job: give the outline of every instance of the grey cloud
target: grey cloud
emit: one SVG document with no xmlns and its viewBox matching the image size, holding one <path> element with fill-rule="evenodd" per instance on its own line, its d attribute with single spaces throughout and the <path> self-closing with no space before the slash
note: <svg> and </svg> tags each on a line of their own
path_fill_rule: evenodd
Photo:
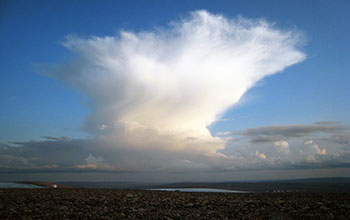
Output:
<svg viewBox="0 0 350 220">
<path fill-rule="evenodd" d="M 349 145 L 350 143 L 350 133 L 346 134 L 336 135 L 333 135 L 329 137 L 323 138 L 323 140 L 324 140 L 338 144 L 345 145 Z"/>
<path fill-rule="evenodd" d="M 249 140 L 253 143 L 266 143 L 278 141 L 280 139 L 276 136 L 271 136 L 273 137 L 265 136 L 258 136 L 254 137 L 251 137 L 251 140 Z"/>
<path fill-rule="evenodd" d="M 310 124 L 288 125 L 274 125 L 247 129 L 229 133 L 233 136 L 239 136 L 239 138 L 235 138 L 231 141 L 227 143 L 226 148 L 220 152 L 232 158 L 233 159 L 226 164 L 221 168 L 228 169 L 289 169 L 293 169 L 334 167 L 349 167 L 350 161 L 350 147 L 349 143 L 348 127 L 344 126 L 339 122 L 331 122 L 318 122 Z M 286 147 L 282 149 L 276 143 L 280 142 L 287 143 Z M 311 144 L 304 144 L 309 141 Z"/>
<path fill-rule="evenodd" d="M 342 123 L 339 121 L 317 121 L 319 122 L 315 122 L 314 124 L 325 125 L 337 125 L 338 123 L 338 125 Z"/>
<path fill-rule="evenodd" d="M 280 138 L 286 138 L 305 137 L 319 133 L 330 133 L 330 134 L 341 131 L 347 130 L 347 128 L 341 125 L 337 122 L 315 122 L 317 123 L 309 124 L 285 125 L 276 125 L 261 127 L 254 128 L 250 128 L 240 131 L 233 132 L 233 134 L 236 134 L 244 136 L 251 137 L 251 141 L 256 143 L 259 142 L 266 142 L 270 140 L 273 141 Z"/>
<path fill-rule="evenodd" d="M 0 172 L 6 173 L 33 172 L 56 172 L 60 173 L 69 172 L 90 172 L 115 173 L 122 172 L 127 173 L 170 172 L 217 172 L 239 170 L 297 169 L 318 167 L 348 167 L 350 163 L 350 148 L 346 133 L 347 128 L 338 123 L 316 123 L 307 125 L 295 125 L 273 126 L 246 129 L 240 132 L 241 137 L 228 142 L 225 149 L 219 151 L 214 155 L 205 155 L 192 150 L 184 151 L 174 151 L 166 149 L 146 147 L 143 149 L 132 145 L 133 143 L 125 142 L 121 139 L 108 136 L 101 136 L 89 139 L 78 139 L 49 137 L 41 141 L 16 142 L 17 145 L 1 144 L 0 153 Z M 288 142 L 288 151 L 281 151 L 274 143 L 282 140 Z M 187 141 L 190 147 L 192 142 L 196 143 L 197 139 L 188 137 Z M 167 143 L 154 141 L 155 145 L 160 146 Z M 313 140 L 312 144 L 304 144 L 305 140 Z M 320 151 L 325 152 L 320 155 Z"/>
<path fill-rule="evenodd" d="M 7 142 L 10 144 L 16 145 L 20 146 L 25 145 L 29 143 L 35 143 L 35 141 L 31 140 L 32 141 L 28 141 L 20 142 L 21 141 Z M 10 145 L 6 145 L 7 147 Z"/>
<path fill-rule="evenodd" d="M 62 137 L 58 137 L 46 136 L 42 136 L 42 138 L 44 138 L 48 140 L 57 140 L 55 141 L 64 140 L 69 140 L 69 138 L 64 136 Z"/>
<path fill-rule="evenodd" d="M 225 157 L 215 159 L 214 158 L 196 154 L 190 154 L 182 152 L 173 152 L 145 149 L 117 148 L 110 146 L 105 140 L 97 139 L 75 140 L 74 139 L 61 141 L 41 141 L 24 143 L 19 147 L 8 146 L 0 150 L 0 173 L 113 173 L 133 173 L 137 175 L 148 173 L 156 173 L 160 172 L 173 173 L 203 172 L 208 173 L 236 171 L 287 169 L 320 168 L 335 167 L 350 167 L 350 151 L 346 149 L 332 154 L 320 155 L 316 153 L 310 154 L 305 151 L 305 155 L 300 155 L 298 151 L 291 149 L 291 155 L 278 154 L 273 145 L 267 143 L 263 146 L 256 146 L 253 144 L 244 143 L 238 144 L 233 141 L 229 143 L 236 146 L 226 146 L 227 150 L 234 148 L 233 153 L 225 152 Z M 95 163 L 86 161 L 90 154 L 99 159 Z M 267 156 L 263 158 L 257 158 L 257 150 L 261 155 L 262 153 Z M 309 160 L 307 156 L 312 156 L 314 160 Z"/>
<path fill-rule="evenodd" d="M 175 152 L 163 151 L 159 149 L 136 149 L 131 146 L 122 146 L 123 143 L 112 142 L 103 138 L 87 139 L 68 139 L 62 140 L 54 140 L 36 141 L 20 142 L 20 146 L 15 146 L 2 144 L 3 148 L 0 149 L 0 172 L 10 173 L 15 172 L 80 172 L 137 172 L 168 171 L 166 172 L 206 169 L 210 168 L 210 163 L 204 155 L 190 154 L 183 152 Z M 91 160 L 92 156 L 96 160 Z"/>
</svg>

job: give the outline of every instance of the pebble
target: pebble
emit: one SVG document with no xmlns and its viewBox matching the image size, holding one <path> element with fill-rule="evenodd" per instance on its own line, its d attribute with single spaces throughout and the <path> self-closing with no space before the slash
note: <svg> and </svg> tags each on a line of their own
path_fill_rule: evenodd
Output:
<svg viewBox="0 0 350 220">
<path fill-rule="evenodd" d="M 0 189 L 0 219 L 147 219 L 188 219 L 192 220 L 199 219 L 311 219 L 347 219 L 350 215 L 350 193 L 254 193 L 248 194 L 202 193 L 168 192 L 133 190 L 74 189 Z"/>
</svg>

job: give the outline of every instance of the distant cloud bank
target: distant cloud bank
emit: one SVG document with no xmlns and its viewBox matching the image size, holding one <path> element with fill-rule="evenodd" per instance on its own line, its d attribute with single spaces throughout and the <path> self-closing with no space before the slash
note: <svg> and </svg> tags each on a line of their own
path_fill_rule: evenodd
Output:
<svg viewBox="0 0 350 220">
<path fill-rule="evenodd" d="M 113 142 L 108 138 L 102 136 L 91 139 L 78 140 L 66 138 L 57 138 L 51 137 L 41 141 L 18 142 L 10 144 L 0 144 L 0 172 L 4 173 L 29 172 L 112 172 L 116 173 L 163 172 L 189 172 L 193 171 L 208 172 L 224 172 L 231 171 L 285 169 L 320 168 L 327 168 L 350 167 L 350 141 L 349 128 L 337 122 L 330 122 L 326 124 L 319 123 L 292 125 L 275 125 L 224 133 L 225 137 L 234 137 L 227 140 L 226 148 L 220 151 L 219 156 L 209 154 L 205 155 L 197 152 L 173 151 L 158 149 L 140 149 L 115 146 L 120 142 Z M 300 129 L 309 131 L 300 135 L 289 135 L 294 132 Z M 264 135 L 264 140 L 259 142 L 255 141 L 260 135 Z M 285 130 L 289 130 L 287 136 Z"/>
</svg>

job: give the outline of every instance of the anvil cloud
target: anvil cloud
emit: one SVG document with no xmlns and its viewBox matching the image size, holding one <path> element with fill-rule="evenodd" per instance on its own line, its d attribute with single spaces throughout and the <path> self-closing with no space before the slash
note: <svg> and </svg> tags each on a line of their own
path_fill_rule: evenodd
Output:
<svg viewBox="0 0 350 220">
<path fill-rule="evenodd" d="M 262 164 L 268 163 L 266 167 L 273 168 L 283 163 L 270 163 L 271 153 L 251 146 L 245 149 L 252 149 L 247 154 L 239 154 L 236 145 L 241 143 L 222 136 L 213 136 L 207 126 L 219 120 L 226 110 L 238 103 L 242 96 L 259 81 L 305 59 L 305 54 L 299 50 L 303 43 L 302 34 L 291 30 L 281 30 L 263 19 L 249 19 L 241 17 L 231 19 L 202 10 L 192 12 L 189 16 L 170 23 L 169 26 L 141 32 L 121 31 L 116 36 L 92 37 L 85 38 L 69 35 L 63 43 L 76 57 L 68 63 L 42 70 L 46 75 L 62 81 L 89 97 L 91 113 L 85 122 L 85 128 L 90 134 L 90 139 L 78 140 L 66 138 L 45 137 L 44 141 L 17 143 L 20 147 L 3 146 L 0 150 L 4 161 L 0 166 L 5 169 L 16 168 L 62 170 L 146 171 L 223 170 L 252 169 L 263 168 Z M 279 154 L 290 155 L 290 144 L 284 140 L 265 135 L 272 146 Z M 253 137 L 256 129 L 241 131 L 241 135 L 245 135 L 251 139 L 262 137 Z M 283 134 L 290 131 L 282 127 L 275 127 L 273 131 L 282 129 Z M 317 125 L 312 125 L 298 133 L 304 133 Z M 290 158 L 286 156 L 286 163 L 291 162 Z"/>
<path fill-rule="evenodd" d="M 203 154 L 216 154 L 218 150 L 223 149 L 226 142 L 221 138 L 213 137 L 207 127 L 214 122 L 231 106 L 237 103 L 245 92 L 263 78 L 281 71 L 288 67 L 305 59 L 305 55 L 297 48 L 301 44 L 300 34 L 292 31 L 281 31 L 266 21 L 241 18 L 231 19 L 202 10 L 192 12 L 189 17 L 170 23 L 169 27 L 140 32 L 121 31 L 117 36 L 82 38 L 69 35 L 63 45 L 77 55 L 77 59 L 55 70 L 52 76 L 65 82 L 89 96 L 92 103 L 92 113 L 86 122 L 86 127 L 91 133 L 114 139 L 119 147 L 148 148 L 158 148 L 170 151 L 193 151 Z"/>
</svg>

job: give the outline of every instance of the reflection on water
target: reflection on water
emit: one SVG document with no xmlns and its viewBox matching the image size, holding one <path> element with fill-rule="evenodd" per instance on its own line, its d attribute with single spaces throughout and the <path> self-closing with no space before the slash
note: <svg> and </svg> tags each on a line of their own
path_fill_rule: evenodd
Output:
<svg viewBox="0 0 350 220">
<path fill-rule="evenodd" d="M 14 183 L 4 182 L 0 182 L 0 188 L 44 188 L 44 187 L 31 184 L 26 184 Z"/>
<path fill-rule="evenodd" d="M 231 193 L 247 193 L 246 191 L 228 190 L 224 189 L 206 188 L 160 188 L 158 189 L 151 189 L 149 190 L 160 191 L 172 191 L 189 192 L 214 192 Z"/>
</svg>

